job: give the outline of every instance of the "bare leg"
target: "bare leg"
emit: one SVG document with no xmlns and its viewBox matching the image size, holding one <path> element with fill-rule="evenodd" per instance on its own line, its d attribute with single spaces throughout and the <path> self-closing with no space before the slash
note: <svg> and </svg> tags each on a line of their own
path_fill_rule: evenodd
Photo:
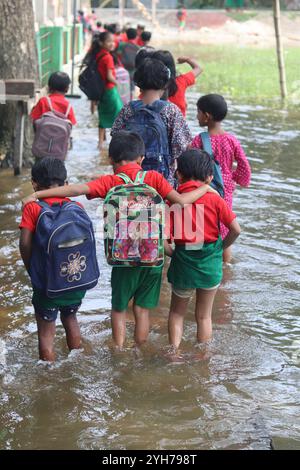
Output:
<svg viewBox="0 0 300 470">
<path fill-rule="evenodd" d="M 195 316 L 197 324 L 197 341 L 200 343 L 208 342 L 212 337 L 212 324 L 211 317 L 213 304 L 217 289 L 209 290 L 197 289 L 196 301 L 196 305 Z"/>
<path fill-rule="evenodd" d="M 80 349 L 82 344 L 81 343 L 81 337 L 80 330 L 76 314 L 72 314 L 65 316 L 61 315 L 61 321 L 64 327 L 66 334 L 66 339 L 68 347 L 70 351 L 74 349 Z"/>
<path fill-rule="evenodd" d="M 223 262 L 226 263 L 230 263 L 230 262 L 232 258 L 232 249 L 233 248 L 229 247 L 225 249 L 224 248 L 223 255 Z"/>
<path fill-rule="evenodd" d="M 118 348 L 122 348 L 124 344 L 126 335 L 126 311 L 120 311 L 112 310 L 111 315 L 112 334 L 113 340 L 115 344 Z"/>
<path fill-rule="evenodd" d="M 184 316 L 189 302 L 189 298 L 183 298 L 179 297 L 172 293 L 171 303 L 169 315 L 168 326 L 169 339 L 169 343 L 177 349 L 181 342 L 183 331 Z"/>
<path fill-rule="evenodd" d="M 99 150 L 101 150 L 103 146 L 103 143 L 105 139 L 105 129 L 101 128 L 99 128 Z"/>
<path fill-rule="evenodd" d="M 144 308 L 134 304 L 133 306 L 133 310 L 135 319 L 135 331 L 134 336 L 136 345 L 139 347 L 144 343 L 146 342 L 149 334 L 150 325 L 149 316 L 149 309 Z"/>
<path fill-rule="evenodd" d="M 98 104 L 96 101 L 91 101 L 90 104 L 91 114 L 93 115 L 95 112 L 95 110 Z"/>
<path fill-rule="evenodd" d="M 36 318 L 38 330 L 39 355 L 39 358 L 44 361 L 55 362 L 55 355 L 53 347 L 54 346 L 55 328 L 55 322 L 50 322 L 43 319 L 38 315 L 36 313 Z"/>
</svg>

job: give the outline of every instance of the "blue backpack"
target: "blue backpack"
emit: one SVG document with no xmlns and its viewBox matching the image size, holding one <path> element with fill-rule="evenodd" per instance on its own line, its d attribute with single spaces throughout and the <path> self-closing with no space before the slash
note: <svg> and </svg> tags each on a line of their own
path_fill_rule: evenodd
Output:
<svg viewBox="0 0 300 470">
<path fill-rule="evenodd" d="M 223 199 L 225 194 L 224 189 L 224 185 L 220 166 L 219 162 L 215 159 L 212 148 L 211 143 L 210 137 L 208 132 L 203 132 L 199 134 L 202 141 L 203 147 L 203 148 L 211 157 L 213 161 L 214 165 L 213 175 L 213 179 L 210 185 L 219 193 Z"/>
<path fill-rule="evenodd" d="M 162 119 L 160 114 L 163 108 L 168 105 L 168 102 L 160 100 L 156 101 L 150 105 L 145 105 L 141 100 L 131 101 L 130 105 L 134 115 L 128 119 L 126 123 L 126 130 L 135 132 L 141 136 L 145 145 L 145 157 L 142 163 L 142 167 L 144 171 L 155 170 L 164 175 L 165 178 L 169 178 L 171 158 L 168 137 L 167 129 Z"/>
<path fill-rule="evenodd" d="M 32 248 L 32 253 L 29 271 L 33 287 L 42 291 L 47 297 L 54 298 L 69 292 L 91 289 L 96 286 L 99 276 L 99 271 L 96 256 L 95 240 L 92 223 L 85 210 L 76 203 L 71 201 L 49 205 L 43 201 L 38 201 L 41 211 L 37 223 Z"/>
</svg>

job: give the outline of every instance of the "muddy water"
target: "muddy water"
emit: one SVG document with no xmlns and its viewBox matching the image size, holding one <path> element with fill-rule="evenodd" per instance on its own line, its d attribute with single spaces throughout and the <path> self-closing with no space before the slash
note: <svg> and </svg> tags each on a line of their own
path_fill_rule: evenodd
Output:
<svg viewBox="0 0 300 470">
<path fill-rule="evenodd" d="M 160 308 L 152 313 L 152 328 L 148 345 L 139 357 L 131 351 L 133 327 L 132 316 L 128 315 L 128 341 L 126 351 L 118 355 L 111 353 L 109 309 L 110 305 L 109 269 L 104 261 L 102 241 L 97 240 L 101 279 L 96 289 L 88 293 L 79 314 L 84 343 L 84 352 L 68 355 L 61 324 L 57 326 L 56 348 L 58 356 L 57 364 L 49 367 L 38 363 L 36 328 L 30 303 L 30 286 L 18 253 L 18 224 L 20 220 L 20 198 L 31 190 L 28 173 L 14 179 L 9 171 L 0 174 L 1 188 L 0 202 L 1 222 L 0 257 L 1 307 L 0 381 L 1 385 L 0 448 L 13 449 L 269 449 L 271 437 L 279 437 L 289 443 L 300 442 L 299 367 L 300 362 L 299 321 L 299 148 L 300 144 L 299 111 L 281 111 L 230 104 L 231 113 L 226 122 L 227 130 L 236 133 L 244 145 L 253 169 L 252 185 L 248 190 L 238 190 L 235 199 L 235 208 L 244 232 L 235 247 L 233 264 L 225 268 L 224 279 L 214 306 L 214 339 L 207 358 L 203 360 L 194 343 L 195 327 L 191 308 L 186 320 L 183 347 L 184 362 L 175 364 L 167 362 L 161 351 L 167 343 L 167 318 L 170 292 L 167 283 L 163 285 Z M 97 151 L 96 120 L 91 117 L 86 103 L 84 99 L 74 102 L 80 124 L 74 131 L 74 146 L 67 163 L 70 182 L 87 181 L 97 174 L 111 171 L 104 156 L 100 161 Z M 83 202 L 98 228 L 100 219 L 99 201 Z M 194 120 L 195 108 L 190 104 L 188 115 L 194 135 L 198 130 Z M 196 95 L 190 94 L 190 103 L 195 102 Z"/>
</svg>

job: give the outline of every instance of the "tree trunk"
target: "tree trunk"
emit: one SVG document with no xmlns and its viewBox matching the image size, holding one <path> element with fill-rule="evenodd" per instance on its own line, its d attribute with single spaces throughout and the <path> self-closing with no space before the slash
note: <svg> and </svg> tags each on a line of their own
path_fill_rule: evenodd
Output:
<svg viewBox="0 0 300 470">
<path fill-rule="evenodd" d="M 35 38 L 33 4 L 32 0 L 0 0 L 0 80 L 7 79 L 35 79 L 37 86 L 39 81 L 38 70 L 37 54 Z M 12 103 L 0 104 L 0 156 L 5 154 L 5 162 L 10 164 L 12 159 L 13 145 L 16 115 L 16 104 Z M 30 138 L 32 126 L 28 118 L 26 118 L 25 127 L 24 152 L 24 162 L 28 164 L 30 157 Z M 3 158 L 1 163 L 3 167 Z"/>
</svg>

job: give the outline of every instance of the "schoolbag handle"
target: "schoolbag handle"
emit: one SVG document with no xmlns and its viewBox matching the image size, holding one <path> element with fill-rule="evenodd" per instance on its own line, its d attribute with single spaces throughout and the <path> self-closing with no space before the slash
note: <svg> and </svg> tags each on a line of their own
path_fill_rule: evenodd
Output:
<svg viewBox="0 0 300 470">
<path fill-rule="evenodd" d="M 203 150 L 207 152 L 213 160 L 214 158 L 214 156 L 212 148 L 211 141 L 209 133 L 205 131 L 205 132 L 200 133 L 199 135 L 202 141 L 203 146 Z"/>
</svg>

